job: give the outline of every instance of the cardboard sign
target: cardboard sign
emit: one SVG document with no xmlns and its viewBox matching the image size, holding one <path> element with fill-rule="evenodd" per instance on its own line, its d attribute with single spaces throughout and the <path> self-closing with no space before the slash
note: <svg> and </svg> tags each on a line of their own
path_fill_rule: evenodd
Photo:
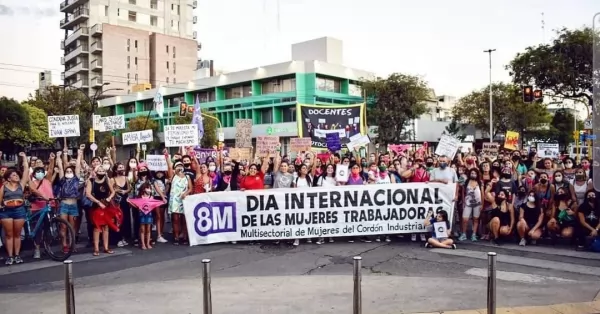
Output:
<svg viewBox="0 0 600 314">
<path fill-rule="evenodd" d="M 505 137 L 504 149 L 514 150 L 518 150 L 519 138 L 520 133 L 512 131 L 507 131 Z"/>
<path fill-rule="evenodd" d="M 328 150 L 329 150 L 333 152 L 339 151 L 341 148 L 341 142 L 340 137 L 338 133 L 327 133 L 326 136 L 326 142 Z"/>
<path fill-rule="evenodd" d="M 102 117 L 98 119 L 98 128 L 97 130 L 101 132 L 108 132 L 118 130 L 125 129 L 125 119 L 124 115 L 115 115 L 117 116 L 112 116 Z"/>
<path fill-rule="evenodd" d="M 124 133 L 122 134 L 123 144 L 121 145 L 127 145 L 151 142 L 153 141 L 153 131 L 151 130 L 145 130 L 144 131 L 130 132 Z"/>
<path fill-rule="evenodd" d="M 164 130 L 165 146 L 168 147 L 197 146 L 199 142 L 198 125 L 194 124 L 183 124 L 179 125 L 170 125 L 164 126 Z"/>
<path fill-rule="evenodd" d="M 149 170 L 152 171 L 167 171 L 168 169 L 168 165 L 164 155 L 146 155 L 145 163 L 147 164 Z"/>
<path fill-rule="evenodd" d="M 252 148 L 248 147 L 244 148 L 230 148 L 229 150 L 229 154 L 232 158 L 236 158 L 239 161 L 251 161 L 252 159 Z"/>
<path fill-rule="evenodd" d="M 440 141 L 436 147 L 435 154 L 439 156 L 445 156 L 452 160 L 453 160 L 456 153 L 460 146 L 460 140 L 454 137 L 447 135 L 442 135 Z"/>
<path fill-rule="evenodd" d="M 256 152 L 258 155 L 263 156 L 270 153 L 274 153 L 276 152 L 280 142 L 279 136 L 259 136 L 256 140 L 257 151 Z"/>
<path fill-rule="evenodd" d="M 235 147 L 238 148 L 248 147 L 252 147 L 252 119 L 236 119 L 235 125 L 236 129 L 235 140 Z"/>
<path fill-rule="evenodd" d="M 48 130 L 50 138 L 71 137 L 79 137 L 80 135 L 79 115 L 64 115 L 60 116 L 48 116 L 47 120 L 48 122 Z"/>
<path fill-rule="evenodd" d="M 290 151 L 295 152 L 297 152 L 310 151 L 312 146 L 312 140 L 309 136 L 304 138 L 291 138 L 290 141 Z"/>
<path fill-rule="evenodd" d="M 486 157 L 491 157 L 495 158 L 498 154 L 499 148 L 499 143 L 491 143 L 487 142 L 489 143 L 483 143 L 482 150 L 483 156 Z"/>
</svg>

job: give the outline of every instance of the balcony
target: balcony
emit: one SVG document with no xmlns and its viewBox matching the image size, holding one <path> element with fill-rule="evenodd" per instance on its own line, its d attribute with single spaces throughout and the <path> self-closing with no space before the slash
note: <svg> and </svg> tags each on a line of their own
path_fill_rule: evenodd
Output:
<svg viewBox="0 0 600 314">
<path fill-rule="evenodd" d="M 76 48 L 69 52 L 64 57 L 64 61 L 67 62 L 78 56 L 82 54 L 88 54 L 89 52 L 89 48 L 87 43 L 82 43 L 82 44 L 76 47 Z"/>
<path fill-rule="evenodd" d="M 65 57 L 61 57 L 61 65 L 64 65 L 65 63 Z"/>
<path fill-rule="evenodd" d="M 96 41 L 95 43 L 94 41 L 90 47 L 90 52 L 93 54 L 101 54 L 102 52 L 102 42 L 100 41 Z"/>
<path fill-rule="evenodd" d="M 103 81 L 101 77 L 95 77 L 91 79 L 91 87 L 96 88 L 101 88 L 103 85 Z"/>
<path fill-rule="evenodd" d="M 82 76 L 80 80 L 77 81 L 70 85 L 70 86 L 78 88 L 88 88 L 89 86 L 89 81 L 88 76 Z"/>
<path fill-rule="evenodd" d="M 64 50 L 65 46 L 65 41 L 63 40 L 61 40 L 61 44 L 60 49 L 63 50 Z"/>
<path fill-rule="evenodd" d="M 64 79 L 62 80 L 67 79 L 80 72 L 87 72 L 89 69 L 89 65 L 87 60 L 85 60 L 81 62 L 68 69 L 67 70 L 64 74 Z"/>
<path fill-rule="evenodd" d="M 80 28 L 76 30 L 70 35 L 67 38 L 64 42 L 64 46 L 67 47 L 78 39 L 87 38 L 89 35 L 89 28 L 85 27 L 80 27 Z"/>
<path fill-rule="evenodd" d="M 70 15 L 66 18 L 61 20 L 60 23 L 60 28 L 63 29 L 71 29 L 76 25 L 88 19 L 89 17 L 89 10 L 86 8 L 78 8 Z"/>
<path fill-rule="evenodd" d="M 99 24 L 95 24 L 91 29 L 91 35 L 95 37 L 97 36 L 101 36 L 102 34 L 102 25 L 101 23 Z"/>
<path fill-rule="evenodd" d="M 96 59 L 91 62 L 91 70 L 94 71 L 101 71 L 102 69 L 102 59 Z"/>
<path fill-rule="evenodd" d="M 90 0 L 66 0 L 60 3 L 60 11 L 66 13 L 70 13 L 79 6 L 89 1 Z"/>
</svg>

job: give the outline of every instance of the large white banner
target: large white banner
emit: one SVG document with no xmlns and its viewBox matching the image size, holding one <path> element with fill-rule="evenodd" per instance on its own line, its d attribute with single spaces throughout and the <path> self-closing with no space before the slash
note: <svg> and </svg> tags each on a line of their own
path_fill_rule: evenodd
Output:
<svg viewBox="0 0 600 314">
<path fill-rule="evenodd" d="M 421 232 L 425 231 L 424 222 L 428 211 L 445 210 L 452 221 L 456 185 L 435 183 L 404 183 L 400 184 L 380 185 L 341 186 L 334 188 L 297 188 L 203 193 L 185 197 L 184 206 L 190 245 L 195 245 L 234 241 L 266 240 L 375 235 Z"/>
</svg>

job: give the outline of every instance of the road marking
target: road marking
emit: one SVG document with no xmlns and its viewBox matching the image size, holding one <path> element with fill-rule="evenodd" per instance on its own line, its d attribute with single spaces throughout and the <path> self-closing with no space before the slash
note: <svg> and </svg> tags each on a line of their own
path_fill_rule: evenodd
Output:
<svg viewBox="0 0 600 314">
<path fill-rule="evenodd" d="M 581 265 L 575 265 L 571 263 L 565 263 L 545 260 L 514 256 L 502 254 L 497 254 L 497 261 L 499 262 L 545 269 L 550 269 L 563 272 L 567 272 L 597 276 L 600 272 L 600 268 L 598 267 L 585 266 Z M 463 250 L 461 249 L 454 250 L 444 249 L 431 249 L 432 252 L 448 255 L 471 258 L 483 260 L 487 260 L 487 253 L 483 252 Z"/>
<path fill-rule="evenodd" d="M 549 281 L 562 282 L 576 282 L 573 280 L 548 276 L 541 276 L 529 274 L 514 272 L 500 271 L 496 270 L 496 278 L 500 280 L 519 282 L 528 283 L 545 283 Z M 488 270 L 481 268 L 471 268 L 464 272 L 469 275 L 487 278 L 488 274 Z"/>
<path fill-rule="evenodd" d="M 21 264 L 17 265 L 13 265 L 5 267 L 0 267 L 0 276 L 9 274 L 13 274 L 18 273 L 35 270 L 57 266 L 62 264 L 61 262 L 57 262 L 52 260 L 43 260 L 41 261 L 28 262 Z M 83 262 L 93 260 L 101 259 L 109 257 L 122 255 L 126 255 L 131 253 L 132 251 L 121 248 L 114 249 L 114 254 L 109 254 L 101 253 L 100 256 L 93 256 L 91 252 L 89 253 L 78 253 L 71 256 L 70 259 L 75 263 Z"/>
</svg>

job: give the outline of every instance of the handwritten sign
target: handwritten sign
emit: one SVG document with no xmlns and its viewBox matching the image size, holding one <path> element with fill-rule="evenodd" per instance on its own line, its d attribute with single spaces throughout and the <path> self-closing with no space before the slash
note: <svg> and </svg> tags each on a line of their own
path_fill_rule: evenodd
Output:
<svg viewBox="0 0 600 314">
<path fill-rule="evenodd" d="M 309 136 L 304 138 L 291 138 L 290 141 L 290 147 L 291 145 L 290 151 L 297 152 L 310 151 L 312 146 L 312 140 Z"/>
<path fill-rule="evenodd" d="M 339 133 L 327 133 L 326 136 L 326 141 L 327 147 L 330 151 L 334 152 L 340 150 L 341 148 L 341 142 Z"/>
<path fill-rule="evenodd" d="M 236 129 L 235 140 L 235 144 L 236 148 L 251 147 L 252 145 L 252 119 L 237 119 L 235 125 Z"/>
<path fill-rule="evenodd" d="M 121 145 L 127 145 L 151 142 L 153 141 L 153 131 L 151 130 L 145 130 L 144 131 L 130 132 L 124 133 L 122 134 L 123 144 Z"/>
<path fill-rule="evenodd" d="M 280 143 L 279 136 L 261 136 L 257 137 L 256 142 L 257 149 L 256 153 L 262 156 L 266 154 L 272 153 L 276 152 L 279 144 Z"/>
<path fill-rule="evenodd" d="M 61 116 L 48 116 L 48 124 L 49 136 L 50 138 L 71 137 L 80 137 L 80 132 L 79 115 L 63 115 Z"/>
<path fill-rule="evenodd" d="M 452 160 L 460 146 L 460 140 L 454 137 L 447 135 L 442 135 L 440 141 L 436 147 L 435 154 L 439 156 L 445 156 Z"/>
<path fill-rule="evenodd" d="M 111 131 L 125 129 L 125 119 L 124 115 L 115 115 L 117 116 L 112 116 L 102 117 L 98 119 L 98 131 L 103 132 L 109 132 Z"/>
<path fill-rule="evenodd" d="M 182 124 L 178 125 L 172 125 L 164 126 L 164 130 L 165 146 L 168 147 L 197 146 L 199 142 L 198 125 L 196 124 Z"/>
<path fill-rule="evenodd" d="M 353 136 L 350 138 L 350 142 L 346 145 L 349 150 L 354 150 L 354 148 L 361 147 L 368 145 L 370 143 L 370 139 L 368 135 L 363 135 L 360 134 Z"/>
<path fill-rule="evenodd" d="M 218 153 L 215 149 L 198 148 L 193 150 L 196 152 L 196 157 L 199 161 L 201 163 L 205 163 L 207 159 L 209 157 L 216 161 Z M 230 156 L 229 152 L 230 148 L 224 147 L 222 151 L 222 155 L 224 158 Z"/>
<path fill-rule="evenodd" d="M 482 146 L 482 152 L 484 157 L 496 157 L 498 154 L 499 147 L 499 143 L 494 143 L 496 142 L 490 143 L 486 143 L 484 142 Z"/>
<path fill-rule="evenodd" d="M 152 171 L 167 171 L 168 167 L 167 162 L 164 155 L 146 155 L 145 163 L 147 164 L 149 170 Z"/>
<path fill-rule="evenodd" d="M 518 150 L 519 140 L 519 133 L 517 132 L 511 131 L 507 131 L 505 137 L 504 149 L 514 150 Z"/>
<path fill-rule="evenodd" d="M 239 161 L 251 161 L 252 159 L 251 154 L 252 156 L 252 148 L 248 147 L 244 148 L 230 148 L 229 153 L 232 158 L 236 158 Z"/>
</svg>

